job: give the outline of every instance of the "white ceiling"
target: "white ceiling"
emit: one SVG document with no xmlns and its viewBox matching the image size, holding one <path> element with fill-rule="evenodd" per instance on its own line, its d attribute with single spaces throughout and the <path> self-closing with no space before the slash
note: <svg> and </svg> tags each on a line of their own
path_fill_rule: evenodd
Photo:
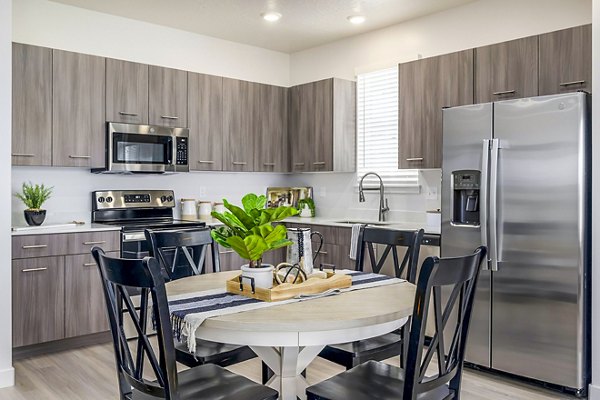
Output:
<svg viewBox="0 0 600 400">
<path fill-rule="evenodd" d="M 378 29 L 468 3 L 475 0 L 53 0 L 53 1 L 188 31 L 283 52 L 291 53 L 358 34 Z M 278 22 L 270 23 L 261 19 L 260 14 L 266 11 L 275 11 L 284 15 Z M 351 25 L 346 18 L 355 14 L 366 15 L 367 21 L 361 25 Z"/>
</svg>

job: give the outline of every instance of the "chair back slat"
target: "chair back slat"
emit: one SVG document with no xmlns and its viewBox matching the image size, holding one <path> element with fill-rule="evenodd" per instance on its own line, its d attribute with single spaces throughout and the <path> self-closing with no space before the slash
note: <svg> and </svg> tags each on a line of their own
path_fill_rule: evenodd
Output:
<svg viewBox="0 0 600 400">
<path fill-rule="evenodd" d="M 162 398 L 177 400 L 179 396 L 177 389 L 177 375 L 174 344 L 164 281 L 159 263 L 155 258 L 147 257 L 142 260 L 119 259 L 106 256 L 102 249 L 94 246 L 92 253 L 100 271 L 113 340 L 121 398 L 128 398 L 133 388 L 143 393 Z M 132 321 L 136 334 L 135 340 L 128 342 L 123 326 L 124 322 L 123 313 L 125 309 Z M 158 343 L 155 350 L 148 337 L 148 322 L 151 312 L 153 313 Z M 138 288 L 140 299 L 140 305 L 137 309 L 129 290 Z M 151 365 L 149 370 L 143 369 L 146 364 Z M 132 353 L 131 347 L 136 347 Z"/>
<path fill-rule="evenodd" d="M 417 231 L 408 231 L 364 226 L 359 230 L 357 249 L 356 266 L 356 270 L 360 271 L 364 271 L 364 267 L 365 259 L 367 255 L 374 273 L 380 273 L 389 257 L 391 252 L 395 277 L 406 279 L 410 282 L 415 283 L 420 247 L 424 232 L 422 229 Z M 374 245 L 385 245 L 381 254 L 376 256 Z M 400 263 L 399 248 L 405 252 Z"/>
<path fill-rule="evenodd" d="M 429 257 L 424 262 L 419 275 L 409 338 L 404 391 L 404 399 L 414 400 L 421 394 L 448 383 L 451 390 L 459 394 L 466 342 L 472 311 L 476 282 L 482 262 L 485 258 L 486 247 L 479 247 L 473 254 L 461 257 L 445 258 Z M 435 331 L 426 349 L 425 338 L 429 312 L 434 316 L 428 321 L 433 323 Z M 427 376 L 431 372 L 430 365 L 435 355 L 437 363 L 437 375 Z M 456 320 L 451 327 L 452 316 L 456 314 Z M 444 336 L 449 327 L 450 336 Z M 448 297 L 443 295 L 449 293 Z M 447 343 L 451 344 L 446 348 Z"/>
<path fill-rule="evenodd" d="M 157 258 L 161 265 L 163 275 L 166 280 L 173 280 L 194 275 L 199 275 L 206 272 L 207 256 L 207 249 L 210 249 L 213 263 L 213 268 L 214 272 L 220 272 L 220 265 L 217 247 L 210 234 L 210 228 L 204 228 L 145 230 L 146 238 L 150 245 L 151 250 L 150 255 Z"/>
</svg>

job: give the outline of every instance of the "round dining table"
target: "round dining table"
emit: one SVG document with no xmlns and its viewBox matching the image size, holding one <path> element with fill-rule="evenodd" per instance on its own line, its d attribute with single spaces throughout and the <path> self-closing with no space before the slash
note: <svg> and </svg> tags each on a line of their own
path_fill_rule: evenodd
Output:
<svg viewBox="0 0 600 400">
<path fill-rule="evenodd" d="M 405 281 L 387 285 L 345 292 L 336 295 L 207 318 L 195 333 L 197 338 L 218 342 L 249 346 L 275 373 L 267 384 L 280 392 L 280 400 L 306 399 L 305 389 L 308 385 L 301 373 L 318 355 L 326 345 L 362 340 L 391 332 L 403 326 L 412 314 L 416 287 Z M 224 288 L 226 281 L 240 274 L 240 270 L 216 273 L 211 273 L 185 278 L 170 282 L 166 285 L 168 297 Z"/>
</svg>

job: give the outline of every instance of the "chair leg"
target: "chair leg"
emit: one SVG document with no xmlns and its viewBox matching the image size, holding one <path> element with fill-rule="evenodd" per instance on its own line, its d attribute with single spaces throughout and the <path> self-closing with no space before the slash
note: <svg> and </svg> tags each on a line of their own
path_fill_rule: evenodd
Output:
<svg viewBox="0 0 600 400">
<path fill-rule="evenodd" d="M 263 385 L 267 383 L 270 378 L 274 375 L 273 371 L 263 362 L 261 362 L 262 364 L 262 383 Z"/>
</svg>

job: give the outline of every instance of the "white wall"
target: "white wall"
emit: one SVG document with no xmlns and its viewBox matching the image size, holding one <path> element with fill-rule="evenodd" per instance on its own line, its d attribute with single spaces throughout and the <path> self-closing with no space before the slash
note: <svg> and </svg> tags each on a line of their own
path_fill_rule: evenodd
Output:
<svg viewBox="0 0 600 400">
<path fill-rule="evenodd" d="M 2 278 L 0 280 L 0 328 L 0 387 L 10 386 L 14 384 L 14 371 L 12 367 L 11 287 L 11 254 L 10 221 L 10 205 L 11 157 L 10 153 L 11 131 L 11 75 L 12 71 L 11 62 L 12 57 L 11 44 L 12 38 L 11 21 L 11 12 L 12 0 L 0 0 L 0 140 L 3 144 L 0 148 L 0 270 Z"/>
<path fill-rule="evenodd" d="M 390 27 L 291 54 L 291 72 L 290 77 L 292 85 L 335 76 L 340 78 L 353 79 L 358 72 L 393 66 L 399 63 L 417 59 L 419 54 L 425 57 L 447 53 L 584 24 L 591 22 L 591 0 L 480 0 L 450 10 L 427 16 Z"/>
<path fill-rule="evenodd" d="M 13 12 L 13 41 L 18 42 L 151 64 L 283 86 L 289 86 L 289 55 L 283 53 L 191 33 L 166 27 L 97 12 L 44 0 L 15 0 Z"/>
</svg>

